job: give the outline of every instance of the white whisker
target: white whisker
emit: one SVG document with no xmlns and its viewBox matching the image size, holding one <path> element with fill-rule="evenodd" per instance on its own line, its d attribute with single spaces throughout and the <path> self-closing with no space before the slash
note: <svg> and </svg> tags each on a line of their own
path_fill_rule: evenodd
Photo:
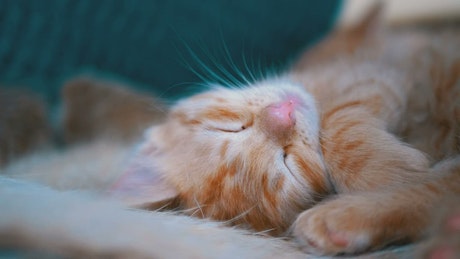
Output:
<svg viewBox="0 0 460 259">
<path fill-rule="evenodd" d="M 194 198 L 193 198 L 195 203 L 197 206 L 198 210 L 191 214 L 193 215 L 191 216 L 194 216 L 197 211 L 199 211 L 201 213 L 201 217 L 204 218 L 205 216 L 203 212 L 202 207 L 196 198 L 196 196 L 194 196 Z"/>
<path fill-rule="evenodd" d="M 250 208 L 236 216 L 231 219 L 228 220 L 223 222 L 225 224 L 230 224 L 242 218 L 247 215 L 250 211 L 256 207 L 258 205 L 254 205 L 254 206 Z"/>
</svg>

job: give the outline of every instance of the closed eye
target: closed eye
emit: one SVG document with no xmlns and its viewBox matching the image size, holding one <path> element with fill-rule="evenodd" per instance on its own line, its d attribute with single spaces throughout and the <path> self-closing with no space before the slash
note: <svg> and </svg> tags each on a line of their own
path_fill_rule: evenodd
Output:
<svg viewBox="0 0 460 259">
<path fill-rule="evenodd" d="M 237 133 L 250 129 L 253 124 L 253 120 L 251 119 L 241 119 L 239 120 L 207 120 L 203 122 L 202 126 L 206 129 L 210 131 L 213 131 L 227 133 Z"/>
<path fill-rule="evenodd" d="M 209 127 L 210 130 L 218 131 L 228 133 L 237 133 L 242 131 L 246 129 L 247 129 L 247 127 L 243 125 L 242 126 L 236 127 L 219 127 L 221 126 L 213 127 Z"/>
</svg>

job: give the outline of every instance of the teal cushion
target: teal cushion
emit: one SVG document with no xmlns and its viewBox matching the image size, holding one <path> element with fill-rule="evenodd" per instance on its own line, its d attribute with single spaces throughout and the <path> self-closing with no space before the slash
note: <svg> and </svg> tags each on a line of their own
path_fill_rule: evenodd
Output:
<svg viewBox="0 0 460 259">
<path fill-rule="evenodd" d="M 51 103 L 57 101 L 60 84 L 69 77 L 84 71 L 114 75 L 128 80 L 138 86 L 155 92 L 163 97 L 174 98 L 199 90 L 201 84 L 195 84 L 204 80 L 234 82 L 250 76 L 250 72 L 257 78 L 260 74 L 283 66 L 302 49 L 323 35 L 331 26 L 341 2 L 332 0 L 289 0 L 285 1 L 271 0 L 202 0 L 198 1 L 184 0 L 54 0 L 32 1 L 28 0 L 1 0 L 0 5 L 0 84 L 24 85 L 44 94 Z"/>
</svg>

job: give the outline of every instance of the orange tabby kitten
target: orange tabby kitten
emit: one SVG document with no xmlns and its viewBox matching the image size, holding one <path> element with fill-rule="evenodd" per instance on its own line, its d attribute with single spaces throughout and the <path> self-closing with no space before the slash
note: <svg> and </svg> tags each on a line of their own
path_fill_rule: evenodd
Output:
<svg viewBox="0 0 460 259">
<path fill-rule="evenodd" d="M 127 171 L 112 188 L 112 193 L 132 205 L 157 207 L 172 199 L 189 214 L 224 221 L 277 235 L 285 234 L 290 231 L 306 251 L 321 254 L 353 253 L 379 248 L 391 243 L 418 240 L 425 235 L 431 221 L 430 212 L 444 197 L 460 194 L 460 156 L 447 159 L 460 152 L 460 50 L 460 37 L 456 31 L 435 34 L 423 33 L 385 32 L 370 18 L 365 18 L 361 24 L 347 33 L 335 33 L 315 50 L 306 54 L 289 73 L 244 87 L 230 89 L 216 86 L 212 90 L 181 101 L 172 108 L 165 122 L 150 129 Z M 354 41 L 343 48 L 326 47 L 331 41 Z"/>
</svg>

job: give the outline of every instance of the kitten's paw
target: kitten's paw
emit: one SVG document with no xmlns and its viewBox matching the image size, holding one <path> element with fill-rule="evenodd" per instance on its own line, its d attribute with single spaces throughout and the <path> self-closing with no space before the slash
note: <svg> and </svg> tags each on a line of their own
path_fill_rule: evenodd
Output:
<svg viewBox="0 0 460 259">
<path fill-rule="evenodd" d="M 447 259 L 460 258 L 460 207 L 452 207 L 454 208 L 450 208 L 442 218 L 434 233 L 432 233 L 433 237 L 426 247 L 423 247 L 422 254 L 421 258 L 438 259 Z M 460 204 L 457 201 L 457 206 Z"/>
<path fill-rule="evenodd" d="M 293 234 L 305 252 L 323 255 L 331 255 L 345 253 L 356 253 L 368 249 L 371 243 L 371 238 L 372 230 L 365 227 L 368 224 L 363 224 L 363 218 L 359 216 L 364 213 L 358 206 L 354 206 L 354 203 L 348 204 L 342 202 L 342 199 L 337 199 L 317 206 L 300 214 L 293 226 Z"/>
</svg>

